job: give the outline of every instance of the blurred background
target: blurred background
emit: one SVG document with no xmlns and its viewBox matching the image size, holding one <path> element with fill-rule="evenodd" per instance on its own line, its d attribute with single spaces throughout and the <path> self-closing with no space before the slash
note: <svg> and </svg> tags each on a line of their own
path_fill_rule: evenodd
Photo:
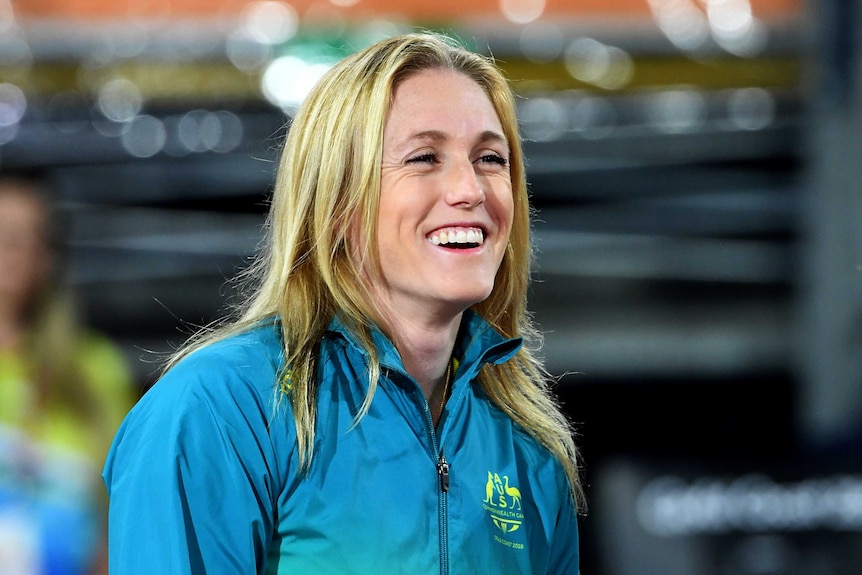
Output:
<svg viewBox="0 0 862 575">
<path fill-rule="evenodd" d="M 579 429 L 591 508 L 582 523 L 582 573 L 592 575 L 859 574 L 862 567 L 862 126 L 862 2 L 855 0 L 303 0 L 0 0 L 0 171 L 44 173 L 57 195 L 66 235 L 66 266 L 85 319 L 120 344 L 141 392 L 154 382 L 164 357 L 195 328 L 220 316 L 233 293 L 227 280 L 246 264 L 258 245 L 277 153 L 290 116 L 321 72 L 342 56 L 387 35 L 422 27 L 453 33 L 476 51 L 493 54 L 517 91 L 536 221 L 537 263 L 531 305 L 543 330 L 548 368 L 561 379 L 557 391 Z"/>
</svg>

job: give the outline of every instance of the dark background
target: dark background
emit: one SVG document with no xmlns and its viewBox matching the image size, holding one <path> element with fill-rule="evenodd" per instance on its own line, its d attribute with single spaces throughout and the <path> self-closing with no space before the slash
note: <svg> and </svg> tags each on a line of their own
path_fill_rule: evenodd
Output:
<svg viewBox="0 0 862 575">
<path fill-rule="evenodd" d="M 517 90 L 536 222 L 537 262 L 530 304 L 545 335 L 545 355 L 561 401 L 578 428 L 590 508 L 582 523 L 582 573 L 593 575 L 859 574 L 862 525 L 860 438 L 862 403 L 862 251 L 860 183 L 862 156 L 862 9 L 857 1 L 823 0 L 762 22 L 768 40 L 749 51 L 708 38 L 695 48 L 682 46 L 648 18 L 635 26 L 548 19 L 564 47 L 586 37 L 604 47 L 592 64 L 601 72 L 602 56 L 620 57 L 629 80 L 611 87 L 569 74 L 552 35 L 528 45 L 523 39 L 524 25 L 465 22 L 447 27 L 497 57 Z M 5 30 L 0 47 L 0 170 L 44 172 L 53 184 L 66 231 L 67 268 L 86 319 L 123 346 L 142 391 L 154 381 L 165 356 L 196 328 L 220 316 L 236 293 L 228 280 L 247 263 L 258 244 L 275 162 L 290 114 L 261 95 L 256 73 L 239 74 L 227 55 L 230 35 L 221 28 L 165 26 L 149 32 L 145 43 L 123 25 L 107 36 L 116 50 L 105 60 L 88 24 L 71 29 L 36 19 Z M 653 480 L 670 478 L 687 485 L 736 485 L 754 516 L 769 517 L 770 500 L 784 510 L 808 500 L 810 517 L 828 501 L 840 500 L 845 514 L 811 521 L 736 523 L 667 535 L 651 533 L 638 514 L 638 502 Z M 736 482 L 753 474 L 771 479 L 774 489 L 758 492 Z M 700 507 L 696 497 L 668 513 L 682 525 Z M 332 34 L 295 36 L 325 52 L 333 50 Z M 18 97 L 5 86 L 23 85 L 27 111 L 7 119 Z M 16 55 L 22 37 L 30 52 L 24 80 Z M 816 497 L 801 489 L 819 480 Z M 115 77 L 131 82 L 105 88 Z M 706 3 L 689 3 L 703 13 Z"/>
</svg>

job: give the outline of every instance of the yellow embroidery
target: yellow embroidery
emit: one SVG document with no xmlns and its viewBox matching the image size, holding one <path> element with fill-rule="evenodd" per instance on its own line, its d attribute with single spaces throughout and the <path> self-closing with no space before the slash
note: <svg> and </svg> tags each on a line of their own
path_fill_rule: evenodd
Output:
<svg viewBox="0 0 862 575">
<path fill-rule="evenodd" d="M 483 502 L 483 509 L 487 511 L 494 525 L 504 534 L 509 534 L 518 530 L 523 523 L 524 517 L 522 510 L 522 500 L 521 493 L 517 486 L 510 484 L 510 479 L 508 475 L 501 476 L 489 470 L 485 487 L 485 498 Z M 517 544 L 495 536 L 495 540 L 511 548 L 523 549 L 523 544 Z"/>
<path fill-rule="evenodd" d="M 284 373 L 281 379 L 281 390 L 286 393 L 290 392 L 293 386 L 292 373 L 292 369 L 287 369 Z"/>
</svg>

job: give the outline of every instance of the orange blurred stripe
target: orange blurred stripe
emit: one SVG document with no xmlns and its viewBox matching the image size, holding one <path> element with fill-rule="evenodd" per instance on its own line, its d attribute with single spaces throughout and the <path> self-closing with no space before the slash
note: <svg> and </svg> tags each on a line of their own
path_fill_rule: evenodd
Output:
<svg viewBox="0 0 862 575">
<path fill-rule="evenodd" d="M 254 0 L 141 0 L 12 0 L 15 12 L 22 17 L 83 18 L 188 17 L 208 17 L 235 14 Z M 500 17 L 500 0 L 435 0 L 431 1 L 381 0 L 359 0 L 355 5 L 341 9 L 347 14 L 359 18 L 372 14 L 398 14 L 411 19 L 436 19 L 455 20 L 467 17 L 483 16 Z M 627 15 L 635 18 L 648 17 L 650 12 L 648 0 L 545 0 L 545 14 L 598 17 Z M 753 11 L 760 17 L 794 16 L 801 11 L 803 0 L 751 0 Z M 334 4 L 326 0 L 288 0 L 301 13 L 314 4 Z"/>
</svg>

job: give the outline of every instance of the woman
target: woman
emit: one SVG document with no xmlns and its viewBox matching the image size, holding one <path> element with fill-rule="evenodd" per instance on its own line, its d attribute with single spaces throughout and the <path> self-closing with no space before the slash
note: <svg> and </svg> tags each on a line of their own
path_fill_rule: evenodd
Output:
<svg viewBox="0 0 862 575">
<path fill-rule="evenodd" d="M 134 400 L 133 382 L 123 356 L 112 342 L 78 323 L 59 271 L 57 247 L 49 202 L 39 180 L 3 175 L 0 179 L 0 573 L 79 575 L 100 572 L 104 566 L 105 498 L 98 477 L 112 437 Z"/>
<path fill-rule="evenodd" d="M 578 573 L 577 509 L 581 496 L 570 429 L 548 392 L 541 365 L 521 337 L 536 337 L 525 310 L 531 251 L 526 186 L 512 96 L 503 77 L 491 63 L 436 36 L 416 34 L 388 39 L 345 59 L 326 74 L 297 113 L 286 141 L 271 207 L 266 248 L 251 273 L 256 289 L 240 319 L 204 336 L 180 352 L 161 381 L 147 393 L 118 433 L 104 475 L 110 495 L 110 564 L 113 573 L 297 573 L 348 574 L 437 573 Z"/>
</svg>

